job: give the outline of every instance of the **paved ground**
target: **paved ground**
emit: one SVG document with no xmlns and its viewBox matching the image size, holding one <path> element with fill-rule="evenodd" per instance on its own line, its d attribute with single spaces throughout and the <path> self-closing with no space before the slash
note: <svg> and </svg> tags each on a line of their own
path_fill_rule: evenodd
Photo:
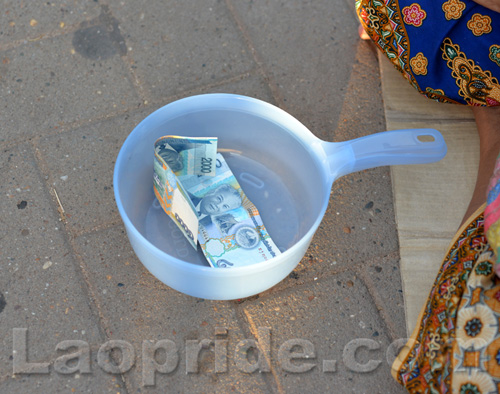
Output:
<svg viewBox="0 0 500 394">
<path fill-rule="evenodd" d="M 140 264 L 130 247 L 113 198 L 112 169 L 121 144 L 137 123 L 152 111 L 181 97 L 208 92 L 238 93 L 266 100 L 290 112 L 322 140 L 341 141 L 385 130 L 377 58 L 369 44 L 358 39 L 353 0 L 287 0 L 121 1 L 117 0 L 24 2 L 5 0 L 0 13 L 0 149 L 0 224 L 0 393 L 94 392 L 133 393 L 147 392 L 190 393 L 200 392 L 287 393 L 319 392 L 402 393 L 390 376 L 391 345 L 406 333 L 399 267 L 399 253 L 389 170 L 380 168 L 346 176 L 333 185 L 329 210 L 303 261 L 286 280 L 264 293 L 239 301 L 206 301 L 181 294 L 160 283 Z"/>
</svg>

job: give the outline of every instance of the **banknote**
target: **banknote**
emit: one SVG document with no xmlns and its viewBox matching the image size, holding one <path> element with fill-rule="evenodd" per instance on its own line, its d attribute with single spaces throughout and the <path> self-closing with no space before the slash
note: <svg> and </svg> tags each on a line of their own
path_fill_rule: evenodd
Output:
<svg viewBox="0 0 500 394">
<path fill-rule="evenodd" d="M 216 172 L 214 177 L 202 176 L 180 176 L 179 178 L 198 214 L 199 224 L 198 240 L 204 254 L 211 266 L 221 268 L 228 268 L 249 265 L 268 260 L 281 253 L 269 235 L 257 209 L 247 197 L 221 154 L 219 152 L 216 157 Z"/>
<path fill-rule="evenodd" d="M 195 249 L 197 248 L 198 222 L 198 217 L 196 211 L 189 198 L 183 189 L 176 176 L 159 156 L 155 155 L 154 160 L 154 173 L 153 180 L 154 192 L 163 209 L 174 222 Z"/>
<path fill-rule="evenodd" d="M 217 144 L 217 138 L 198 138 L 171 136 L 160 137 L 155 143 L 154 168 L 154 176 L 153 183 L 155 195 L 166 213 L 176 224 L 193 247 L 197 250 L 197 238 L 199 225 L 197 212 L 190 199 L 179 180 L 180 176 L 195 176 L 200 175 L 211 176 L 215 175 L 215 167 Z"/>
<path fill-rule="evenodd" d="M 217 137 L 186 137 L 169 135 L 159 138 L 155 143 L 155 153 L 159 155 L 177 176 L 190 175 L 198 175 L 215 176 L 215 157 L 217 150 Z"/>
</svg>

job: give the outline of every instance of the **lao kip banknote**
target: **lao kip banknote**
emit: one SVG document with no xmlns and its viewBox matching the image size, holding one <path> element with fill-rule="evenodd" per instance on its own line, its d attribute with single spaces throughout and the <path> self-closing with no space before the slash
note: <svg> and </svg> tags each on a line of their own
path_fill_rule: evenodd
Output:
<svg viewBox="0 0 500 394">
<path fill-rule="evenodd" d="M 217 138 L 189 138 L 174 136 L 160 137 L 155 143 L 154 170 L 154 192 L 163 209 L 176 224 L 193 247 L 197 249 L 198 221 L 198 215 L 191 201 L 179 180 L 179 176 L 215 175 L 215 166 L 217 143 Z"/>
<path fill-rule="evenodd" d="M 217 151 L 217 137 L 186 137 L 169 135 L 159 138 L 155 143 L 155 153 L 159 155 L 177 176 L 186 175 L 198 175 L 215 176 L 215 158 Z"/>
<path fill-rule="evenodd" d="M 216 157 L 216 171 L 214 177 L 202 176 L 180 176 L 179 178 L 198 214 L 199 222 L 198 240 L 202 250 L 209 263 L 214 267 L 227 268 L 249 265 L 268 260 L 281 253 L 268 234 L 258 210 L 246 196 L 220 152 Z"/>
</svg>

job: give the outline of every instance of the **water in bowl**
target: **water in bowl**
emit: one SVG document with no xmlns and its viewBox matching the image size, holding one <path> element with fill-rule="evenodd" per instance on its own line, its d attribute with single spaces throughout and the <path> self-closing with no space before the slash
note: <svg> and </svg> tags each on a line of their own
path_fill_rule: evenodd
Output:
<svg viewBox="0 0 500 394">
<path fill-rule="evenodd" d="M 245 156 L 239 152 L 222 152 L 223 156 L 236 177 L 246 195 L 258 209 L 265 226 L 276 245 L 283 251 L 290 247 L 299 239 L 299 212 L 290 192 L 278 175 L 262 164 Z M 146 238 L 156 247 L 169 255 L 194 264 L 209 266 L 199 247 L 196 252 L 174 223 L 162 209 L 157 199 L 153 199 L 146 215 L 144 228 Z"/>
</svg>

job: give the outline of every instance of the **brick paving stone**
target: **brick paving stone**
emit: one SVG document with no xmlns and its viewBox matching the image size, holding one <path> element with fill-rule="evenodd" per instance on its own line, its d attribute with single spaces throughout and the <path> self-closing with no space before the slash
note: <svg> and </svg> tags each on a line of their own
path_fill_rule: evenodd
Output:
<svg viewBox="0 0 500 394">
<path fill-rule="evenodd" d="M 388 168 L 378 168 L 346 176 L 338 180 L 333 186 L 327 211 L 304 257 L 291 274 L 271 290 L 271 293 L 306 283 L 316 278 L 327 277 L 354 267 L 362 267 L 365 262 L 398 252 L 397 234 L 395 228 L 391 186 Z"/>
<path fill-rule="evenodd" d="M 0 383 L 0 392 L 5 393 L 25 393 L 36 394 L 59 393 L 110 393 L 114 394 L 123 393 L 127 393 L 125 386 L 120 376 L 109 374 L 99 368 L 95 354 L 91 362 L 91 372 L 87 374 L 76 373 L 65 375 L 50 369 L 48 374 L 26 375 L 24 374 L 16 375 Z"/>
<path fill-rule="evenodd" d="M 403 392 L 390 376 L 385 354 L 392 336 L 400 336 L 402 321 L 397 239 L 389 169 L 385 167 L 347 175 L 334 183 L 328 210 L 303 260 L 287 279 L 264 293 L 239 301 L 207 301 L 180 294 L 155 279 L 136 258 L 128 242 L 113 199 L 112 180 L 114 162 L 122 142 L 140 120 L 166 103 L 188 95 L 216 92 L 238 93 L 259 98 L 284 108 L 323 140 L 342 141 L 384 130 L 384 122 L 377 60 L 369 43 L 359 41 L 353 1 L 310 1 L 262 2 L 235 0 L 125 2 L 121 0 L 20 2 L 6 0 L 0 15 L 0 94 L 4 99 L 1 107 L 0 208 L 3 214 L 0 220 L 0 333 L 0 392 L 241 392 L 317 392 L 396 393 Z M 54 371 L 54 360 L 62 353 L 54 348 L 59 341 L 76 339 L 88 342 L 92 350 L 92 373 L 63 375 Z M 123 376 L 108 374 L 97 364 L 97 350 L 108 340 L 126 340 L 134 350 L 133 366 Z M 155 384 L 149 386 L 142 380 L 152 368 L 143 368 L 143 340 L 174 344 L 178 360 L 171 372 L 155 373 Z M 13 328 L 28 328 L 28 361 L 51 363 L 49 375 L 17 375 L 13 378 Z M 293 338 L 314 346 L 316 358 L 293 360 L 288 369 L 312 362 L 312 371 L 300 373 L 287 372 L 282 344 Z M 264 339 L 269 326 L 271 373 L 258 359 L 260 353 L 252 349 L 252 341 Z M 379 349 L 363 348 L 344 360 L 342 352 L 348 342 L 362 338 Z M 352 372 L 353 366 L 379 359 L 383 362 L 371 373 Z M 66 224 L 61 222 L 52 190 L 56 190 L 66 213 Z M 165 352 L 158 351 L 156 363 L 172 361 Z M 200 343 L 209 346 L 195 354 Z"/>
<path fill-rule="evenodd" d="M 390 376 L 390 367 L 387 362 L 386 353 L 391 343 L 380 317 L 367 289 L 355 274 L 347 272 L 327 279 L 320 280 L 264 298 L 242 304 L 242 307 L 251 327 L 258 333 L 258 327 L 270 327 L 270 350 L 269 355 L 279 384 L 286 393 L 320 392 L 393 393 L 403 392 Z M 289 355 L 295 352 L 304 355 L 288 363 Z M 299 367 L 307 368 L 309 363 L 309 371 L 300 372 Z M 261 335 L 263 343 L 266 337 Z M 357 345 L 359 350 L 353 352 Z"/>
<path fill-rule="evenodd" d="M 15 328 L 27 328 L 27 355 L 29 361 L 45 360 L 54 356 L 56 344 L 62 340 L 83 340 L 92 344 L 100 342 L 102 338 L 98 320 L 92 313 L 85 283 L 62 232 L 62 226 L 38 171 L 31 149 L 27 144 L 3 150 L 0 159 L 0 209 L 3 213 L 1 221 L 0 236 L 2 243 L 0 258 L 0 291 L 1 295 L 0 320 L 0 348 L 5 350 L 0 353 L 0 378 L 12 372 L 13 339 Z"/>
<path fill-rule="evenodd" d="M 279 90 L 287 111 L 300 120 L 319 137 L 326 140 L 331 140 L 339 117 L 351 68 L 338 67 L 341 64 L 352 64 L 354 60 L 358 41 L 357 32 L 357 23 L 353 12 L 345 3 L 335 2 L 294 0 L 285 2 L 257 2 L 245 0 L 232 0 L 235 11 L 242 22 L 264 66 Z"/>
<path fill-rule="evenodd" d="M 157 106 L 149 106 L 144 108 L 116 116 L 112 118 L 90 124 L 67 132 L 49 136 L 41 139 L 37 144 L 37 149 L 46 164 L 48 174 L 67 214 L 68 225 L 73 232 L 80 233 L 119 219 L 118 211 L 114 200 L 113 189 L 113 172 L 116 158 L 123 142 L 136 125 L 157 108 Z M 222 93 L 245 94 L 265 101 L 272 102 L 272 98 L 261 79 L 257 76 L 248 76 L 240 80 L 232 81 L 215 87 L 200 89 L 191 94 Z"/>
<path fill-rule="evenodd" d="M 340 179 L 335 182 L 330 197 L 329 208 L 321 225 L 316 235 L 322 244 L 318 246 L 319 259 L 336 259 L 347 264 L 356 264 L 375 257 L 389 254 L 398 250 L 397 234 L 395 229 L 394 210 L 392 203 L 392 193 L 389 167 L 381 167 L 351 174 Z M 322 250 L 325 239 L 333 243 L 329 250 Z"/>
<path fill-rule="evenodd" d="M 110 119 L 83 126 L 69 132 L 53 135 L 40 139 L 37 145 L 37 150 L 45 163 L 52 185 L 56 189 L 67 216 L 68 227 L 75 232 L 87 231 L 106 223 L 119 220 L 118 210 L 114 201 L 113 186 L 113 170 L 117 155 L 125 139 L 137 124 L 154 109 L 143 109 L 132 113 L 128 112 Z"/>
<path fill-rule="evenodd" d="M 370 285 L 371 289 L 379 299 L 379 305 L 384 311 L 387 319 L 389 319 L 394 331 L 395 339 L 407 337 L 405 313 L 400 266 L 400 260 L 399 256 L 389 256 L 377 259 L 364 263 L 358 268 L 366 273 L 363 278 Z"/>
<path fill-rule="evenodd" d="M 242 74 L 256 68 L 242 36 L 223 2 L 215 0 L 208 0 L 201 3 L 195 0 L 186 0 L 181 3 L 170 2 L 167 6 L 163 0 L 148 1 L 147 8 L 139 3 L 129 4 L 124 11 L 120 3 L 112 3 L 110 7 L 123 24 L 121 29 L 130 49 L 128 53 L 133 62 L 133 67 L 144 88 L 152 98 L 157 99 L 180 93 L 196 87 L 215 83 L 223 79 Z"/>
<path fill-rule="evenodd" d="M 0 121 L 4 127 L 0 142 L 20 140 L 58 130 L 67 123 L 86 121 L 138 105 L 141 101 L 129 79 L 128 69 L 118 53 L 108 58 L 101 60 L 86 58 L 75 51 L 72 40 L 74 35 L 68 34 L 24 44 L 0 53 L 0 73 L 1 77 L 0 94 L 4 98 L 0 113 Z"/>
<path fill-rule="evenodd" d="M 118 226 L 106 230 L 81 236 L 76 240 L 78 253 L 82 256 L 88 274 L 110 338 L 124 340 L 132 344 L 139 356 L 144 340 L 158 341 L 164 339 L 174 341 L 179 359 L 175 369 L 170 373 L 163 374 L 157 373 L 155 385 L 150 387 L 143 383 L 144 370 L 138 356 L 135 367 L 127 377 L 133 387 L 140 391 L 154 391 L 156 387 L 169 391 L 200 392 L 204 391 L 233 392 L 268 392 L 266 381 L 258 374 L 245 374 L 239 370 L 235 362 L 235 348 L 240 341 L 246 339 L 245 333 L 240 326 L 232 302 L 226 301 L 208 301 L 184 295 L 164 285 L 150 274 L 135 257 L 122 227 Z M 198 360 L 198 373 L 187 365 L 187 356 L 193 353 L 188 348 L 188 341 L 217 340 L 222 328 L 222 340 L 227 340 L 227 362 L 220 363 L 227 366 L 227 372 L 216 372 L 214 348 L 201 351 Z"/>
<path fill-rule="evenodd" d="M 7 46 L 14 41 L 31 40 L 40 39 L 49 34 L 59 34 L 73 25 L 78 24 L 80 21 L 97 17 L 101 11 L 98 3 L 89 1 L 85 2 L 71 2 L 55 0 L 47 1 L 40 1 L 22 4 L 15 0 L 6 0 L 2 2 L 2 11 L 0 15 L 0 46 Z"/>
<path fill-rule="evenodd" d="M 223 80 L 219 83 L 212 85 L 204 86 L 200 86 L 186 93 L 181 95 L 183 97 L 189 95 L 189 96 L 194 95 L 212 93 L 225 93 L 241 95 L 252 97 L 276 105 L 277 104 L 268 86 L 262 76 L 256 71 L 252 71 L 247 74 L 243 74 L 227 80 Z"/>
</svg>

